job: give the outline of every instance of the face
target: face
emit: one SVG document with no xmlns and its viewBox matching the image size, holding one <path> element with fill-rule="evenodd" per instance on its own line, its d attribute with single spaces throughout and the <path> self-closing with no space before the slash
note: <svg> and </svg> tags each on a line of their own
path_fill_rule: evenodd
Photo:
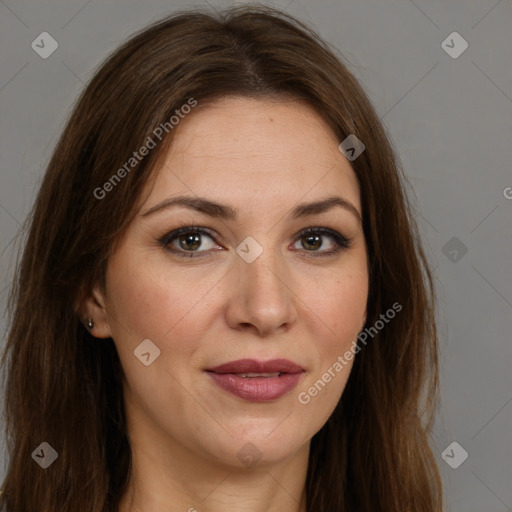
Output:
<svg viewBox="0 0 512 512">
<path fill-rule="evenodd" d="M 364 323 L 368 290 L 367 255 L 361 220 L 362 213 L 358 181 L 349 163 L 338 149 L 339 142 L 317 113 L 302 102 L 260 100 L 230 97 L 196 110 L 180 122 L 166 160 L 148 184 L 138 212 L 109 261 L 104 292 L 96 291 L 95 337 L 113 337 L 125 374 L 125 400 L 129 423 L 147 434 L 147 439 L 160 439 L 160 451 L 180 452 L 231 467 L 241 467 L 252 459 L 260 464 L 278 462 L 309 446 L 309 441 L 330 417 L 345 387 L 354 360 L 338 359 L 349 351 Z M 171 204 L 178 196 L 189 200 Z M 327 198 L 339 199 L 322 205 Z M 321 203 L 316 207 L 305 208 L 311 203 Z"/>
</svg>

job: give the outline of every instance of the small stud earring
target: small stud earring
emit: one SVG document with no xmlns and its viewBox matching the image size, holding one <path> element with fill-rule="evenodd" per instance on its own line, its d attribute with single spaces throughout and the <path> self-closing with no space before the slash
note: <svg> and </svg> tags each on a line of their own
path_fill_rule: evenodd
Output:
<svg viewBox="0 0 512 512">
<path fill-rule="evenodd" d="M 87 321 L 87 326 L 89 330 L 93 329 L 94 325 L 92 318 L 88 318 Z"/>
</svg>

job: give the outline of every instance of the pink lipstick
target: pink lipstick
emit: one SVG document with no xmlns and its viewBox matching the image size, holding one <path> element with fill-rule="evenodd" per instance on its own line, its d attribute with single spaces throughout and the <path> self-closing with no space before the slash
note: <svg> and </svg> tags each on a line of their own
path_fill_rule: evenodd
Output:
<svg viewBox="0 0 512 512">
<path fill-rule="evenodd" d="M 286 359 L 277 359 L 264 362 L 250 359 L 242 359 L 223 364 L 206 370 L 214 382 L 222 389 L 244 400 L 256 402 L 263 402 L 275 400 L 283 396 L 296 387 L 304 371 L 301 366 Z"/>
</svg>

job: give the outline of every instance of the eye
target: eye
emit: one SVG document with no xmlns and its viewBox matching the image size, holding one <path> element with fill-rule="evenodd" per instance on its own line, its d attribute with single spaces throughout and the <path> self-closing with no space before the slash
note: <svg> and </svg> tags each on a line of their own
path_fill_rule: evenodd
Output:
<svg viewBox="0 0 512 512">
<path fill-rule="evenodd" d="M 204 228 L 193 226 L 187 226 L 172 231 L 159 239 L 158 241 L 165 249 L 182 257 L 201 257 L 205 255 L 199 253 L 204 253 L 213 248 L 217 245 L 213 243 L 208 244 L 204 244 L 203 237 L 207 237 L 213 242 L 213 236 Z"/>
<path fill-rule="evenodd" d="M 306 252 L 313 253 L 312 256 L 317 257 L 333 255 L 339 252 L 340 250 L 349 248 L 351 240 L 337 232 L 326 228 L 316 227 L 312 227 L 301 232 L 297 241 L 296 244 L 300 243 Z M 326 249 L 324 246 L 324 242 L 326 238 L 330 239 L 331 242 Z M 318 250 L 322 248 L 323 246 L 325 250 Z"/>
</svg>

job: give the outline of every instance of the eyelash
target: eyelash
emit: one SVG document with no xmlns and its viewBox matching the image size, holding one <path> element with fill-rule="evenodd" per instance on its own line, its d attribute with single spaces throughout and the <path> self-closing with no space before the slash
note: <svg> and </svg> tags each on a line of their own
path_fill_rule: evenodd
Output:
<svg viewBox="0 0 512 512">
<path fill-rule="evenodd" d="M 206 229 L 200 226 L 192 225 L 188 225 L 174 230 L 166 234 L 158 239 L 158 243 L 166 250 L 180 257 L 192 259 L 203 257 L 209 252 L 205 251 L 185 251 L 169 247 L 170 243 L 175 239 L 186 234 L 195 234 L 206 235 L 218 244 L 213 235 Z M 298 239 L 308 236 L 315 235 L 327 236 L 333 239 L 337 246 L 335 249 L 327 251 L 310 251 L 304 250 L 308 253 L 313 253 L 311 257 L 326 257 L 335 255 L 340 251 L 351 247 L 352 239 L 346 237 L 337 232 L 327 228 L 315 227 L 311 227 L 299 232 Z M 202 253 L 206 254 L 199 256 Z"/>
</svg>

